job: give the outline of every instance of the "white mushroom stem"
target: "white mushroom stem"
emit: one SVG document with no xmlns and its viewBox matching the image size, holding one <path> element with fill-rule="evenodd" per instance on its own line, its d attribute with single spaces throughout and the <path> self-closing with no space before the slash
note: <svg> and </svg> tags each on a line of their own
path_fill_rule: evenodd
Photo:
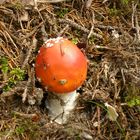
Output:
<svg viewBox="0 0 140 140">
<path fill-rule="evenodd" d="M 49 111 L 49 115 L 52 121 L 54 121 L 60 124 L 62 124 L 66 123 L 70 113 L 74 108 L 76 104 L 76 100 L 78 97 L 79 93 L 76 92 L 76 89 L 75 91 L 68 93 L 61 94 L 57 94 L 57 98 L 49 98 L 48 101 L 45 102 L 47 102 L 46 107 L 47 107 Z"/>
</svg>

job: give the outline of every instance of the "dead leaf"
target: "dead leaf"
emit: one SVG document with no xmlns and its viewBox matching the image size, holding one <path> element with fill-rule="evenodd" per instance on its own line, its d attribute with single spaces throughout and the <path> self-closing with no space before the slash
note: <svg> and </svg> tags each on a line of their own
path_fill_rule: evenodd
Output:
<svg viewBox="0 0 140 140">
<path fill-rule="evenodd" d="M 105 103 L 105 105 L 107 108 L 108 116 L 111 121 L 116 121 L 118 116 L 118 113 L 117 113 L 115 108 L 107 103 Z"/>
</svg>

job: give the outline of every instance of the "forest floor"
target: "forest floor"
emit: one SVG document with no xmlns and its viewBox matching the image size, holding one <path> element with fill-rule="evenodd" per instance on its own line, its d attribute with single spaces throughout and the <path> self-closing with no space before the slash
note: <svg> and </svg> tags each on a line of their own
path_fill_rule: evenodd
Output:
<svg viewBox="0 0 140 140">
<path fill-rule="evenodd" d="M 55 2 L 55 0 L 41 1 L 43 2 L 28 0 L 2 0 L 0 3 L 0 140 L 85 140 L 140 140 L 140 5 L 139 0 L 135 1 L 127 0 L 74 0 Z M 37 53 L 43 42 L 43 33 L 45 28 L 45 37 L 50 38 L 61 36 L 66 37 L 78 46 L 86 54 L 88 61 L 88 72 L 86 81 L 78 91 L 80 94 L 76 108 L 70 115 L 69 121 L 63 125 L 56 124 L 55 122 L 50 122 L 45 104 L 45 100 L 48 93 L 44 91 L 36 79 L 33 66 Z M 36 40 L 37 44 L 35 45 Z"/>
</svg>

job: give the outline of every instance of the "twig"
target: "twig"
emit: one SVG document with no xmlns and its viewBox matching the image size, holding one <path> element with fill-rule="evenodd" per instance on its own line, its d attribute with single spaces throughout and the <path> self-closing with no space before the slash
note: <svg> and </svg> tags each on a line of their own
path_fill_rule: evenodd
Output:
<svg viewBox="0 0 140 140">
<path fill-rule="evenodd" d="M 87 38 L 89 39 L 92 35 L 93 33 L 94 26 L 92 26 L 89 33 Z"/>
<path fill-rule="evenodd" d="M 35 121 L 39 120 L 39 115 L 35 113 L 31 114 L 27 114 L 14 111 L 13 113 L 18 116 L 22 117 L 26 119 L 33 119 L 31 120 Z"/>
<path fill-rule="evenodd" d="M 33 66 L 31 69 L 31 75 L 30 73 L 31 81 L 31 86 L 33 92 L 35 89 L 35 71 Z"/>
<path fill-rule="evenodd" d="M 56 24 L 57 19 L 56 19 L 53 14 L 51 13 L 48 12 L 50 11 L 47 12 L 49 13 L 48 15 L 47 13 L 44 15 L 46 20 L 48 23 L 49 24 L 52 26 L 55 33 L 58 33 L 58 28 Z M 51 16 L 50 18 L 50 14 L 51 14 L 52 15 L 53 15 L 53 17 Z"/>
<path fill-rule="evenodd" d="M 17 45 L 16 45 L 11 37 L 7 31 L 4 31 L 10 40 L 13 45 L 15 46 L 17 53 L 18 55 L 18 50 L 17 52 L 18 48 Z"/>
<path fill-rule="evenodd" d="M 105 4 L 108 0 L 105 0 L 101 3 Z"/>
<path fill-rule="evenodd" d="M 34 0 L 34 7 L 37 11 L 41 19 L 45 26 L 45 22 L 37 6 L 37 0 Z"/>
<path fill-rule="evenodd" d="M 45 29 L 45 25 L 42 25 L 41 30 L 43 41 L 44 42 L 46 42 L 48 38 L 48 36 Z"/>
<path fill-rule="evenodd" d="M 124 73 L 124 69 L 122 67 L 121 69 L 121 73 L 124 86 L 126 83 L 126 81 Z"/>
<path fill-rule="evenodd" d="M 40 104 L 41 104 L 41 101 L 43 97 L 43 90 L 39 88 L 35 88 L 35 73 L 34 68 L 31 68 L 31 71 L 29 73 L 29 77 L 23 93 L 22 96 L 22 102 L 24 103 L 26 100 L 27 98 L 27 100 L 30 105 L 34 105 L 35 103 Z"/>
<path fill-rule="evenodd" d="M 20 41 L 28 38 L 32 36 L 38 29 L 38 28 L 42 26 L 43 22 L 42 22 L 37 26 L 29 33 L 25 36 L 19 39 L 18 40 Z M 17 37 L 15 38 L 17 39 Z"/>
<path fill-rule="evenodd" d="M 66 23 L 78 29 L 83 31 L 84 32 L 89 34 L 90 32 L 91 31 L 86 28 L 76 23 L 75 22 L 68 19 L 59 19 L 59 22 L 62 23 Z M 100 39 L 103 39 L 102 35 L 92 32 L 92 35 Z"/>
<path fill-rule="evenodd" d="M 114 26 L 107 25 L 103 25 L 95 24 L 94 26 L 97 28 L 105 29 L 110 30 L 118 29 L 118 27 Z"/>
<path fill-rule="evenodd" d="M 87 10 L 89 8 L 90 8 L 91 5 L 93 0 L 87 0 L 86 5 Z"/>
<path fill-rule="evenodd" d="M 0 41 L 0 48 L 4 49 L 3 50 L 7 55 L 16 67 L 17 66 L 19 65 L 17 63 L 12 56 L 2 43 Z"/>
<path fill-rule="evenodd" d="M 101 121 L 100 119 L 101 113 L 100 112 L 100 108 L 101 107 L 97 106 L 97 113 L 98 125 L 98 134 L 100 135 L 101 134 L 100 125 Z"/>
<path fill-rule="evenodd" d="M 28 63 L 29 59 L 32 54 L 33 49 L 35 49 L 37 45 L 37 41 L 35 37 L 33 37 L 33 40 L 32 45 L 31 45 L 27 55 L 25 61 L 23 62 L 22 69 L 26 69 L 25 68 Z M 27 97 L 27 94 L 30 83 L 31 85 L 32 79 L 31 81 L 32 77 L 33 76 L 29 76 L 28 81 L 25 88 L 23 93 L 22 96 L 22 102 L 24 103 Z M 32 70 L 31 73 L 32 75 Z M 34 83 L 33 82 L 33 84 L 34 84 Z"/>
<path fill-rule="evenodd" d="M 138 18 L 136 14 L 135 18 L 136 30 L 137 38 L 139 42 L 140 40 L 140 27 L 138 22 Z"/>
<path fill-rule="evenodd" d="M 10 96 L 16 94 L 17 91 L 19 95 L 19 91 L 22 91 L 26 88 L 22 87 L 16 87 L 10 90 L 11 91 L 4 92 L 1 94 L 0 95 L 1 98 Z"/>
<path fill-rule="evenodd" d="M 71 1 L 69 0 L 46 0 L 48 1 L 44 0 L 39 0 L 36 2 L 41 3 L 47 3 L 45 2 L 50 3 L 55 3 L 67 1 Z"/>
<path fill-rule="evenodd" d="M 137 8 L 136 10 L 138 4 L 138 0 L 137 2 L 134 6 L 134 2 L 132 2 L 132 12 L 133 10 L 131 19 L 132 21 L 132 28 L 136 29 L 136 33 L 138 41 L 140 41 L 140 27 L 138 22 L 138 18 L 136 12 L 137 12 Z"/>
<path fill-rule="evenodd" d="M 22 102 L 24 103 L 27 97 L 27 94 L 29 86 L 31 83 L 31 78 L 29 76 L 25 89 L 24 87 L 24 91 L 22 95 Z"/>
<path fill-rule="evenodd" d="M 3 24 L 0 20 L 0 27 L 4 27 L 2 28 L 7 31 L 10 36 L 14 39 L 18 41 L 21 41 L 30 37 L 36 32 L 38 28 L 42 26 L 43 22 L 42 22 L 37 26 L 29 33 L 23 37 L 19 38 L 15 36 L 8 30 L 4 24 L 4 22 Z"/>
<path fill-rule="evenodd" d="M 27 89 L 30 88 L 30 91 L 28 95 L 27 94 L 28 98 L 27 96 L 28 99 L 28 103 L 31 105 L 34 105 L 36 103 L 41 104 L 41 101 L 43 97 L 43 90 L 39 88 L 35 88 L 35 73 L 34 68 L 35 67 L 31 68 L 31 72 L 29 74 L 29 80 L 28 78 L 29 84 L 26 85 Z"/>
<path fill-rule="evenodd" d="M 134 19 L 135 16 L 137 4 L 134 5 L 134 2 L 132 2 L 132 12 L 133 10 L 131 19 L 132 21 L 132 28 L 135 28 L 135 25 L 134 21 L 135 17 Z"/>
<path fill-rule="evenodd" d="M 116 48 L 113 48 L 106 46 L 94 45 L 94 48 L 100 50 L 100 51 L 103 50 L 101 51 L 107 50 L 116 51 Z"/>
<path fill-rule="evenodd" d="M 88 40 L 90 38 L 93 32 L 95 20 L 95 15 L 93 10 L 92 15 L 92 26 L 88 36 Z"/>
<path fill-rule="evenodd" d="M 31 68 L 31 72 L 29 73 L 29 77 L 26 85 L 24 91 L 22 95 L 22 102 L 24 103 L 26 100 L 27 97 L 29 99 L 29 96 L 30 96 L 30 98 L 32 98 L 33 94 L 31 97 L 29 94 L 28 96 L 27 93 L 30 85 L 30 88 L 32 92 L 33 93 L 35 85 L 35 81 L 34 68 Z"/>
<path fill-rule="evenodd" d="M 59 32 L 61 33 L 58 33 L 57 37 L 58 35 L 58 37 L 61 36 L 68 30 L 69 26 L 68 24 Z"/>
<path fill-rule="evenodd" d="M 33 37 L 33 41 L 31 46 L 30 47 L 27 55 L 23 63 L 22 68 L 23 69 L 25 69 L 26 66 L 32 53 L 33 49 L 35 49 L 37 44 L 37 41 L 35 37 Z"/>
</svg>

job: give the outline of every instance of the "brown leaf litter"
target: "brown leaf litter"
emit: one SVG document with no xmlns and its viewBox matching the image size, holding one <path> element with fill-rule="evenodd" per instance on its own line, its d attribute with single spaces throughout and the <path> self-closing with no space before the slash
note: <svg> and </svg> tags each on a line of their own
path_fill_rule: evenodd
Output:
<svg viewBox="0 0 140 140">
<path fill-rule="evenodd" d="M 140 109 L 139 105 L 129 106 L 127 102 L 133 98 L 140 99 L 140 13 L 139 9 L 140 5 L 137 1 L 130 1 L 127 3 L 123 3 L 123 0 L 115 1 L 90 0 L 84 1 L 85 0 L 55 1 L 48 1 L 38 2 L 35 4 L 26 3 L 19 0 L 13 0 L 11 1 L 2 1 L 0 7 L 0 59 L 4 57 L 8 60 L 9 71 L 4 77 L 2 70 L 0 70 L 0 139 L 3 140 L 21 139 L 26 140 L 44 140 L 48 139 L 65 140 L 83 139 L 88 140 L 108 140 L 115 139 L 136 140 L 140 139 Z M 88 76 L 83 86 L 78 90 L 81 95 L 80 96 L 77 107 L 71 115 L 68 123 L 64 125 L 59 125 L 50 121 L 45 108 L 45 100 L 47 95 L 46 91 L 43 95 L 44 91 L 35 78 L 34 70 L 34 66 L 33 66 L 38 49 L 42 44 L 44 39 L 49 38 L 56 37 L 61 36 L 69 38 L 71 40 L 78 42 L 79 46 L 86 55 L 88 59 Z M 9 91 L 4 91 L 4 88 L 8 83 L 10 76 L 10 71 L 17 67 L 25 71 L 25 77 L 23 81 L 19 81 L 14 84 Z M 114 111 L 118 115 L 115 121 L 109 120 L 108 111 L 104 103 L 107 103 Z M 44 34 L 41 32 L 45 29 Z"/>
</svg>

